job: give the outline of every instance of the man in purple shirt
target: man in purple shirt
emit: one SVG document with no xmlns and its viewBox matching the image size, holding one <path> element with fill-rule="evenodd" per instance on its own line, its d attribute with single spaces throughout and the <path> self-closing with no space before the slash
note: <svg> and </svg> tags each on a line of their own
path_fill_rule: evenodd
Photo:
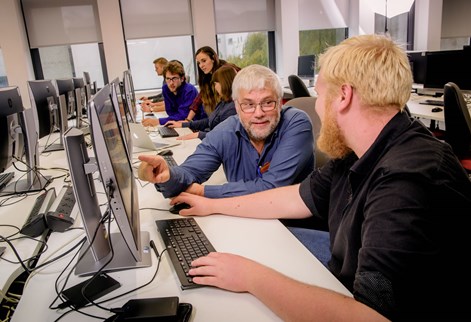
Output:
<svg viewBox="0 0 471 322">
<path fill-rule="evenodd" d="M 168 116 L 159 119 L 151 118 L 144 118 L 142 122 L 143 126 L 151 126 L 164 125 L 167 121 L 172 120 L 176 121 L 183 120 L 188 116 L 190 106 L 195 98 L 198 94 L 198 91 L 195 86 L 185 81 L 185 72 L 182 65 L 175 61 L 171 61 L 165 66 L 163 73 L 166 84 L 162 88 L 162 92 L 165 104 L 165 110 Z M 197 114 L 194 119 L 199 119 L 203 116 Z"/>
</svg>

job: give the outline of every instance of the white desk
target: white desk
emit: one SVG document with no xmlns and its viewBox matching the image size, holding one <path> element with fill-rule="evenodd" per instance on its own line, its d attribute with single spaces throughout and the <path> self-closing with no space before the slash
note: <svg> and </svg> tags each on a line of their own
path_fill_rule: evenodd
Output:
<svg viewBox="0 0 471 322">
<path fill-rule="evenodd" d="M 445 119 L 444 118 L 443 106 L 439 106 L 442 110 L 438 112 L 433 112 L 432 109 L 438 106 L 430 105 L 421 103 L 428 99 L 439 100 L 443 101 L 443 98 L 434 98 L 427 96 L 421 96 L 416 94 L 412 94 L 407 104 L 408 107 L 412 115 L 419 118 L 423 118 L 431 120 L 439 121 L 444 123 Z"/>
<path fill-rule="evenodd" d="M 251 258 L 298 280 L 334 290 L 350 296 L 349 291 L 277 220 L 260 220 L 214 215 L 206 217 L 197 217 L 197 221 L 216 249 L 222 252 L 230 252 Z M 107 307 L 119 307 L 132 298 L 140 298 L 178 296 L 181 302 L 187 302 L 193 305 L 191 321 L 279 321 L 278 317 L 253 296 L 246 293 L 235 293 L 211 287 L 206 287 L 182 291 L 178 279 L 170 262 L 168 254 L 164 253 L 158 274 L 153 283 L 145 288 L 124 297 L 103 305 Z M 23 295 L 14 315 L 12 321 L 53 321 L 62 314 L 47 308 L 55 297 L 54 284 L 57 277 L 72 255 L 69 256 L 36 272 L 27 282 Z M 123 285 L 107 296 L 112 297 L 146 283 L 150 280 L 156 269 L 156 258 L 152 256 L 152 267 L 109 273 Z M 62 233 L 52 233 L 48 241 L 49 249 L 41 258 L 40 263 L 64 251 L 79 241 L 83 234 L 79 229 Z M 155 241 L 158 250 L 162 251 L 164 247 L 156 229 L 155 220 L 163 218 L 175 218 L 168 211 L 141 210 L 141 229 L 150 233 L 150 238 Z M 152 184 L 141 186 L 138 182 L 140 208 L 149 207 L 167 209 L 169 200 L 165 199 L 157 192 Z M 172 148 L 176 160 L 179 164 L 196 146 L 199 140 L 189 140 L 178 146 Z M 97 320 L 75 313 L 70 313 L 60 321 L 95 321 Z M 212 183 L 226 182 L 221 168 L 210 179 Z M 91 307 L 84 311 L 104 317 L 111 315 L 97 308 Z M 72 274 L 68 286 L 74 285 L 83 279 Z M 182 132 L 189 129 L 176 129 Z"/>
<path fill-rule="evenodd" d="M 0 197 L 0 200 L 4 201 L 9 198 L 11 199 L 4 205 L 0 207 L 0 223 L 3 225 L 12 225 L 21 228 L 25 222 L 36 199 L 40 192 L 31 192 L 26 197 L 16 196 L 12 196 Z M 65 174 L 68 167 L 64 151 L 56 151 L 40 155 L 40 167 L 47 170 L 40 170 L 40 173 L 46 176 L 57 177 Z M 24 270 L 20 264 L 12 264 L 4 260 L 0 259 L 0 288 L 2 292 L 6 292 L 12 283 Z M 43 244 L 30 238 L 22 238 L 12 242 L 19 255 L 23 259 L 27 259 L 37 254 Z M 7 247 L 2 257 L 12 261 L 17 262 L 18 260 L 9 245 L 3 242 L 0 245 Z M 55 188 L 58 194 L 64 183 L 63 178 L 52 181 L 47 188 Z M 0 235 L 7 237 L 18 230 L 11 227 L 0 226 Z M 24 173 L 17 171 L 13 166 L 6 171 L 9 172 L 15 172 L 15 176 L 11 182 L 25 178 Z M 47 137 L 39 141 L 39 151 L 42 151 Z M 21 169 L 27 169 L 25 166 L 16 161 L 16 165 Z M 64 168 L 65 171 L 49 169 L 53 167 L 58 168 Z M 53 134 L 49 142 L 57 138 L 57 134 Z M 44 240 L 46 236 L 45 234 L 35 239 Z M 20 234 L 14 237 L 24 236 Z"/>
</svg>

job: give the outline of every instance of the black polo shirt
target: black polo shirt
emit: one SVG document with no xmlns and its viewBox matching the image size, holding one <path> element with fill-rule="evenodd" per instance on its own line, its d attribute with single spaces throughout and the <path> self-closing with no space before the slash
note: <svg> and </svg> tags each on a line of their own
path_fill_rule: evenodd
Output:
<svg viewBox="0 0 471 322">
<path fill-rule="evenodd" d="M 412 120 L 403 113 L 398 113 L 384 128 L 374 143 L 362 158 L 358 159 L 353 153 L 340 160 L 333 160 L 304 180 L 300 187 L 300 195 L 313 214 L 327 220 L 330 233 L 332 257 L 329 263 L 330 270 L 353 294 L 355 298 L 392 320 L 425 319 L 436 319 L 441 314 L 449 320 L 459 311 L 465 311 L 464 301 L 455 290 L 462 284 L 469 286 L 469 269 L 465 269 L 463 263 L 469 253 L 468 248 L 471 244 L 468 221 L 471 215 L 471 182 L 449 146 L 433 137 L 421 122 Z"/>
</svg>

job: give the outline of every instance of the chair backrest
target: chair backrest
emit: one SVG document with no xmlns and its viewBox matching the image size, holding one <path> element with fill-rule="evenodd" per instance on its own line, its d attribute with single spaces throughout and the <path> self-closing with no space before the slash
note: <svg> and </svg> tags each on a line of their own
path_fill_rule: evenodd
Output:
<svg viewBox="0 0 471 322">
<path fill-rule="evenodd" d="M 459 87 L 454 82 L 450 82 L 444 85 L 444 106 L 445 128 L 446 128 L 445 135 L 445 141 L 450 144 L 455 154 L 459 157 L 467 156 L 471 155 L 471 117 L 462 93 Z"/>
<path fill-rule="evenodd" d="M 322 167 L 329 159 L 327 155 L 319 150 L 316 146 L 316 141 L 319 135 L 321 123 L 320 119 L 318 115 L 315 110 L 316 97 L 309 96 L 311 97 L 302 97 L 294 98 L 286 102 L 285 105 L 295 107 L 306 112 L 311 120 L 314 139 L 314 146 L 313 146 L 315 153 L 315 167 L 318 168 Z"/>
<path fill-rule="evenodd" d="M 295 75 L 289 75 L 288 78 L 288 82 L 294 98 L 301 97 L 307 97 L 311 96 L 305 84 L 299 76 Z"/>
</svg>

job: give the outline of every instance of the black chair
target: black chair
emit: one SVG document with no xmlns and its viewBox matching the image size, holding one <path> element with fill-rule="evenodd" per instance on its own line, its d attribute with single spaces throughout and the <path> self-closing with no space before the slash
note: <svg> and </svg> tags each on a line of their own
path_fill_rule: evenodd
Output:
<svg viewBox="0 0 471 322">
<path fill-rule="evenodd" d="M 295 75 L 289 75 L 288 78 L 288 83 L 293 95 L 293 98 L 302 97 L 307 97 L 311 96 L 305 84 L 299 76 Z"/>
<path fill-rule="evenodd" d="M 469 172 L 471 172 L 471 119 L 469 110 L 459 87 L 454 82 L 448 82 L 444 87 L 444 104 L 445 128 L 445 133 L 444 137 L 446 142 L 450 145 L 464 167 Z"/>
</svg>

